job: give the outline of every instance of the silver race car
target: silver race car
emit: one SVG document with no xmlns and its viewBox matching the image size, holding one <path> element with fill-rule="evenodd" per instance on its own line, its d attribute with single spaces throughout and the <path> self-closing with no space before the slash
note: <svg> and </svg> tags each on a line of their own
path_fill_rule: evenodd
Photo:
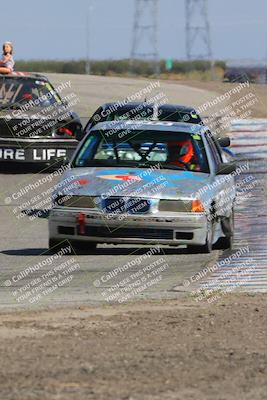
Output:
<svg viewBox="0 0 267 400">
<path fill-rule="evenodd" d="M 67 240 L 73 245 L 74 249 L 87 251 L 95 249 L 98 243 L 186 245 L 191 252 L 211 252 L 214 244 L 221 248 L 230 248 L 233 236 L 233 208 L 235 197 L 234 175 L 235 165 L 224 161 L 218 144 L 205 126 L 187 123 L 152 121 L 113 121 L 100 123 L 93 127 L 80 144 L 70 163 L 70 168 L 62 177 L 53 194 L 53 206 L 49 218 L 49 247 L 51 252 Z"/>
</svg>

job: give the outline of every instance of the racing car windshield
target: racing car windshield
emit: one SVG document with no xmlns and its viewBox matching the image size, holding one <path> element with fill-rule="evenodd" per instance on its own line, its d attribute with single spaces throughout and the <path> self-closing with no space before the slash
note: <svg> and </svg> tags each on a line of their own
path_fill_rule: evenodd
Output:
<svg viewBox="0 0 267 400">
<path fill-rule="evenodd" d="M 171 109 L 159 109 L 158 114 L 158 119 L 163 121 L 178 122 L 183 122 L 195 124 L 201 124 L 202 122 L 200 117 L 194 111 L 190 112 L 186 112 L 177 110 L 175 111 Z"/>
<path fill-rule="evenodd" d="M 131 120 L 149 120 L 153 119 L 153 116 L 154 112 L 152 107 L 146 106 L 142 104 L 135 107 L 129 108 L 120 108 L 113 112 L 109 113 L 107 111 L 107 116 L 105 119 L 106 121 L 110 121 Z"/>
<path fill-rule="evenodd" d="M 98 120 L 97 118 L 97 122 L 113 121 L 128 120 L 155 120 L 175 122 L 183 122 L 195 124 L 201 124 L 202 122 L 200 116 L 193 110 L 189 111 L 179 110 L 181 109 L 167 108 L 166 106 L 158 108 L 144 104 L 140 104 L 135 106 L 129 107 L 131 106 L 120 107 L 114 111 L 108 108 L 105 110 L 99 111 L 95 114 L 100 116 Z M 93 125 L 97 124 L 94 121 Z"/>
<path fill-rule="evenodd" d="M 128 130 L 107 131 L 109 130 L 94 131 L 90 134 L 78 153 L 73 162 L 73 167 L 102 167 L 126 166 L 129 167 L 145 167 L 153 165 L 160 165 L 160 168 L 189 170 L 199 172 L 209 172 L 209 168 L 202 138 L 200 135 L 191 133 L 145 130 L 142 131 L 126 129 Z"/>
<path fill-rule="evenodd" d="M 6 107 L 13 106 L 21 107 L 28 103 L 32 107 L 47 107 L 56 103 L 60 102 L 60 99 L 49 83 L 43 80 L 33 79 L 18 78 L 6 77 L 0 77 L 0 107 L 4 108 Z"/>
</svg>

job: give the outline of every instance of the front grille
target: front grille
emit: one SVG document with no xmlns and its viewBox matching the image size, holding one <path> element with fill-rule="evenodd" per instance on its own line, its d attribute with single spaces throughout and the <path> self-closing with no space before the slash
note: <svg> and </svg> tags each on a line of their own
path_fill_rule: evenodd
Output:
<svg viewBox="0 0 267 400">
<path fill-rule="evenodd" d="M 129 238 L 152 239 L 158 239 L 173 240 L 173 230 L 169 229 L 153 229 L 149 228 L 145 229 L 135 228 L 120 228 L 112 231 L 106 227 L 94 227 L 86 226 L 85 231 L 83 236 L 105 237 L 114 238 Z M 175 232 L 175 240 L 193 240 L 193 233 L 187 232 Z M 75 230 L 73 227 L 63 226 L 58 226 L 58 234 L 75 235 Z M 77 227 L 77 231 L 79 232 L 79 227 Z"/>
<path fill-rule="evenodd" d="M 62 226 L 58 226 L 58 234 L 73 235 L 75 234 L 75 229 L 72 227 Z"/>
<path fill-rule="evenodd" d="M 175 237 L 177 240 L 181 239 L 179 240 L 192 240 L 193 238 L 193 233 L 189 232 L 175 232 Z"/>
<path fill-rule="evenodd" d="M 133 199 L 129 199 L 129 200 L 126 204 L 126 212 L 133 214 L 146 213 L 149 211 L 150 207 L 150 202 L 147 200 L 146 199 L 142 199 L 132 198 Z"/>
<path fill-rule="evenodd" d="M 125 212 L 125 201 L 123 197 L 117 197 L 115 198 L 108 198 L 103 201 L 102 207 L 104 212 L 107 213 L 118 213 L 120 214 Z"/>
<path fill-rule="evenodd" d="M 124 214 L 122 213 L 137 214 L 141 214 L 148 213 L 150 209 L 150 201 L 146 199 L 138 198 L 111 197 L 106 199 L 105 199 L 102 204 L 102 208 L 105 213 Z"/>
<path fill-rule="evenodd" d="M 120 228 L 115 230 L 111 230 L 106 227 L 85 226 L 85 236 L 99 237 L 118 238 L 129 238 L 152 239 L 158 239 L 173 240 L 173 229 L 155 229 L 147 228 L 143 229 L 139 228 Z"/>
</svg>

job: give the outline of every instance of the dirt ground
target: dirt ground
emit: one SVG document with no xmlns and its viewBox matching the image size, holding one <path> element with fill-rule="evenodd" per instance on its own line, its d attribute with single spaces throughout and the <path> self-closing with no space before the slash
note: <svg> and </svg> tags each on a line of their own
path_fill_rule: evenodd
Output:
<svg viewBox="0 0 267 400">
<path fill-rule="evenodd" d="M 151 302 L 96 308 L 80 307 L 76 309 L 51 310 L 38 312 L 0 314 L 0 351 L 1 357 L 0 400 L 62 400 L 81 400 L 85 399 L 114 400 L 226 400 L 238 399 L 247 400 L 263 400 L 267 398 L 267 337 L 266 333 L 267 319 L 267 294 L 236 294 L 221 298 L 219 302 L 211 304 L 199 303 L 189 296 L 170 301 Z"/>
</svg>

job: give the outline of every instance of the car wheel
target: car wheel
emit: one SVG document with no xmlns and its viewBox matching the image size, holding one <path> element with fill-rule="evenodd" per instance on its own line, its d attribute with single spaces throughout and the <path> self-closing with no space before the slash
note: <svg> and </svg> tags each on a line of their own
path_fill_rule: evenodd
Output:
<svg viewBox="0 0 267 400">
<path fill-rule="evenodd" d="M 232 250 L 234 237 L 234 212 L 232 209 L 231 215 L 229 218 L 225 218 L 221 221 L 223 233 L 225 234 L 225 236 L 220 238 L 216 244 L 216 249 L 227 250 Z"/>
</svg>

